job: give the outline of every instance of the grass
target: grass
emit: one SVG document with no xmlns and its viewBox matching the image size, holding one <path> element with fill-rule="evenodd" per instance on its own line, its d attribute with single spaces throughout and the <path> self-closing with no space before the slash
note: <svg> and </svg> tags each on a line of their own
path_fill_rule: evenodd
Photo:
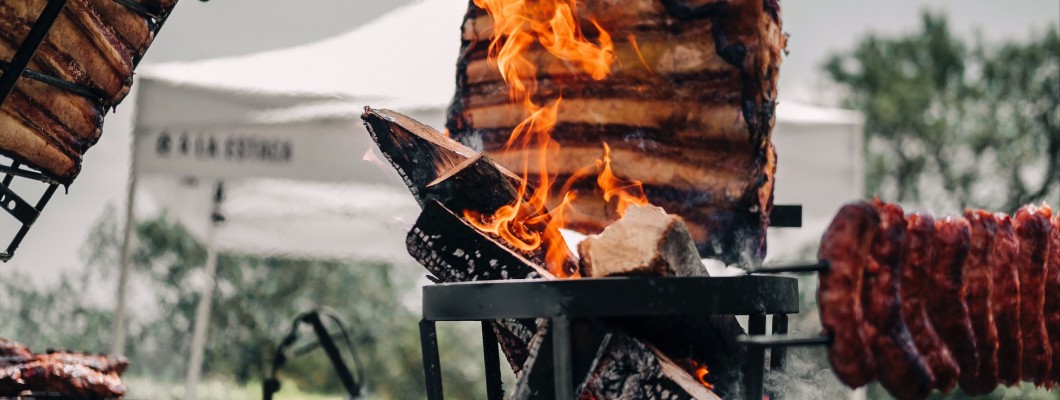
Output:
<svg viewBox="0 0 1060 400">
<path fill-rule="evenodd" d="M 251 382 L 244 386 L 230 380 L 218 379 L 209 379 L 201 382 L 198 387 L 197 396 L 199 400 L 260 400 L 263 396 L 261 382 Z M 151 399 L 164 400 L 183 400 L 185 392 L 183 382 L 161 381 L 147 377 L 128 376 L 122 378 L 129 389 L 129 393 L 125 398 L 129 400 Z M 301 391 L 293 382 L 286 382 L 275 396 L 277 400 L 291 399 L 308 400 L 343 400 L 343 396 L 339 394 L 324 394 Z"/>
</svg>

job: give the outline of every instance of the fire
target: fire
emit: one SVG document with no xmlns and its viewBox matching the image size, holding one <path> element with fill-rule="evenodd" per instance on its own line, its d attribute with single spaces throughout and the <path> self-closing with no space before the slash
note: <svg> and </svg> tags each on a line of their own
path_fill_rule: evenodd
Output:
<svg viewBox="0 0 1060 400">
<path fill-rule="evenodd" d="M 561 204 L 551 211 L 547 210 L 547 202 L 553 181 L 547 167 L 549 158 L 558 153 L 560 147 L 550 136 L 557 119 L 560 98 L 546 105 L 535 103 L 537 65 L 527 58 L 527 52 L 536 43 L 560 61 L 568 62 L 597 81 L 610 75 L 610 66 L 614 59 L 613 44 L 609 35 L 598 24 L 599 37 L 598 44 L 594 44 L 584 37 L 575 14 L 576 6 L 572 0 L 475 0 L 475 4 L 488 12 L 493 22 L 493 36 L 489 49 L 489 59 L 496 64 L 509 88 L 511 103 L 522 108 L 529 116 L 514 129 L 505 148 L 540 149 L 537 159 L 523 158 L 524 173 L 516 201 L 497 210 L 493 215 L 483 216 L 471 211 L 464 212 L 466 218 L 479 229 L 496 234 L 515 248 L 525 251 L 533 251 L 546 246 L 546 268 L 558 277 L 570 277 L 570 272 L 562 270 L 566 259 L 566 248 L 557 228 L 564 226 L 574 195 L 568 192 Z M 539 189 L 529 191 L 527 168 L 531 162 L 537 163 Z"/>
<path fill-rule="evenodd" d="M 696 369 L 695 374 L 699 382 L 703 385 L 709 389 L 714 389 L 713 385 L 705 380 L 705 378 L 709 373 L 709 369 L 705 365 L 701 365 Z"/>
<path fill-rule="evenodd" d="M 624 216 L 626 209 L 631 205 L 648 205 L 649 202 L 644 193 L 643 186 L 641 182 L 633 180 L 629 181 L 622 180 L 613 174 L 611 164 L 611 154 L 610 147 L 604 142 L 604 154 L 603 159 L 597 163 L 602 165 L 602 170 L 599 174 L 597 180 L 597 184 L 603 191 L 603 196 L 604 200 L 610 202 L 612 198 L 616 198 L 617 202 L 616 207 L 616 211 L 619 216 Z"/>
<path fill-rule="evenodd" d="M 575 0 L 474 0 L 475 4 L 487 11 L 493 22 L 493 34 L 489 49 L 489 60 L 496 65 L 508 87 L 511 104 L 529 116 L 514 128 L 505 145 L 505 150 L 536 149 L 520 160 L 524 171 L 515 202 L 500 208 L 491 215 L 482 215 L 466 209 L 463 216 L 478 229 L 495 234 L 517 249 L 527 252 L 532 252 L 545 247 L 546 268 L 557 277 L 573 277 L 578 273 L 564 270 L 568 250 L 558 229 L 566 226 L 575 196 L 568 181 L 563 188 L 563 201 L 553 209 L 548 210 L 548 198 L 556 182 L 548 167 L 549 160 L 559 155 L 560 147 L 550 134 L 557 123 L 562 97 L 549 101 L 536 100 L 538 64 L 528 57 L 528 52 L 537 45 L 558 60 L 557 65 L 573 69 L 595 80 L 601 80 L 610 75 L 615 56 L 613 42 L 608 32 L 595 21 L 591 21 L 599 34 L 595 44 L 586 38 L 580 27 Z M 604 158 L 594 165 L 600 172 L 597 181 L 607 202 L 616 197 L 617 212 L 621 216 L 629 204 L 647 204 L 640 182 L 620 180 L 612 172 L 609 146 L 604 144 Z M 536 171 L 537 190 L 533 190 L 528 186 L 530 169 Z M 528 168 L 533 163 L 536 168 Z"/>
</svg>

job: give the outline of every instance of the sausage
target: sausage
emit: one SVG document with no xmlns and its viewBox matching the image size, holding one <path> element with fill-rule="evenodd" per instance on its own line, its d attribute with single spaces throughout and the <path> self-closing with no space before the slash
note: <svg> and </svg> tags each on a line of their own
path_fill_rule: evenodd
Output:
<svg viewBox="0 0 1060 400">
<path fill-rule="evenodd" d="M 957 362 L 947 346 L 942 342 L 928 316 L 925 306 L 927 285 L 934 262 L 935 254 L 933 242 L 935 233 L 934 228 L 934 220 L 930 215 L 918 213 L 906 215 L 907 232 L 905 250 L 905 257 L 900 270 L 900 292 L 902 299 L 902 315 L 918 350 L 927 363 L 935 379 L 934 388 L 944 392 L 949 392 L 957 385 L 959 369 Z"/>
<path fill-rule="evenodd" d="M 998 215 L 997 235 L 994 242 L 992 259 L 994 287 L 991 298 L 991 303 L 999 341 L 997 356 L 999 382 L 1009 386 L 1019 385 L 1021 379 L 1023 346 L 1020 325 L 1020 287 L 1018 263 L 1019 251 L 1019 243 L 1010 217 L 1006 215 Z"/>
<path fill-rule="evenodd" d="M 975 338 L 967 306 L 964 301 L 966 290 L 964 282 L 963 266 L 968 253 L 970 237 L 970 224 L 962 218 L 948 217 L 935 221 L 936 239 L 936 257 L 927 292 L 928 314 L 940 337 L 954 355 L 960 368 L 960 377 L 963 381 L 968 373 L 975 376 L 979 362 L 975 342 Z"/>
<path fill-rule="evenodd" d="M 830 269 L 819 274 L 818 302 L 824 333 L 833 337 L 833 342 L 828 351 L 828 358 L 833 370 L 841 382 L 852 388 L 864 386 L 876 378 L 876 363 L 862 327 L 864 319 L 861 296 L 865 266 L 870 257 L 869 250 L 881 221 L 878 212 L 867 202 L 847 203 L 840 209 L 823 236 L 818 255 L 819 259 L 829 263 Z"/>
<path fill-rule="evenodd" d="M 902 305 L 899 290 L 899 270 L 903 257 L 906 233 L 906 224 L 903 211 L 898 205 L 883 203 L 877 199 L 874 203 L 881 222 L 873 242 L 870 261 L 865 269 L 862 296 L 865 322 L 864 328 L 877 364 L 878 380 L 889 393 L 899 399 L 925 399 L 933 388 L 934 378 L 929 367 L 921 356 L 902 317 Z"/>
<path fill-rule="evenodd" d="M 1052 352 L 1051 373 L 1048 380 L 1051 387 L 1055 387 L 1060 384 L 1060 213 L 1052 219 L 1050 234 L 1049 249 L 1047 260 L 1047 274 L 1045 294 L 1044 316 Z"/>
<path fill-rule="evenodd" d="M 1043 385 L 1049 375 L 1052 357 L 1050 346 L 1043 316 L 1045 297 L 1044 293 L 1045 287 L 1046 258 L 1048 250 L 1051 210 L 1047 206 L 1041 207 L 1027 205 L 1018 210 L 1014 219 L 1015 230 L 1020 243 L 1020 255 L 1018 259 L 1021 303 L 1020 322 L 1023 345 L 1022 362 L 1022 377 L 1024 381 L 1034 382 L 1037 387 Z"/>
<path fill-rule="evenodd" d="M 993 317 L 991 302 L 993 283 L 991 263 L 994 239 L 997 233 L 997 221 L 993 214 L 982 210 L 965 210 L 964 217 L 971 226 L 971 238 L 968 255 L 964 264 L 964 279 L 967 290 L 964 300 L 968 308 L 975 337 L 979 361 L 979 367 L 975 374 L 961 374 L 960 388 L 966 393 L 973 395 L 984 395 L 993 391 L 998 385 L 997 359 L 998 339 L 996 324 Z"/>
</svg>

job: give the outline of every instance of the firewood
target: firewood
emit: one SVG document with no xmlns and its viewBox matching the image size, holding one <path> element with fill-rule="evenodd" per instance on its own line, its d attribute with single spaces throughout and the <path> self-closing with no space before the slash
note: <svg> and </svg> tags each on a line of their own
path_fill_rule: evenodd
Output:
<svg viewBox="0 0 1060 400">
<path fill-rule="evenodd" d="M 430 200 L 406 239 L 410 254 L 442 282 L 461 282 L 483 280 L 555 278 L 552 274 L 478 230 L 438 202 Z M 660 355 L 651 351 L 649 346 L 631 338 L 626 339 L 634 344 L 602 346 L 613 330 L 599 321 L 583 320 L 574 322 L 572 332 L 573 363 L 575 376 L 595 380 L 614 376 L 625 368 L 635 368 L 646 371 L 659 371 L 665 366 L 667 372 L 654 372 L 631 376 L 629 381 L 582 382 L 582 386 L 601 393 L 630 390 L 624 386 L 650 387 L 674 393 L 675 388 L 685 387 L 680 382 L 695 381 L 688 373 L 670 362 L 661 360 Z M 506 319 L 493 322 L 492 326 L 508 363 L 521 378 L 532 380 L 532 389 L 526 398 L 552 398 L 551 339 L 541 336 L 547 334 L 534 320 Z M 713 398 L 694 396 L 673 398 Z M 672 398 L 656 396 L 651 398 Z"/>
<path fill-rule="evenodd" d="M 700 259 L 694 244 L 681 218 L 667 213 L 658 206 L 634 206 L 628 207 L 623 218 L 611 224 L 600 234 L 590 236 L 579 244 L 582 272 L 584 276 L 599 277 L 622 275 L 646 275 L 687 277 L 708 275 Z M 682 315 L 655 318 L 622 318 L 609 321 L 640 339 L 657 346 L 667 355 L 681 359 L 692 359 L 707 365 L 716 372 L 709 376 L 710 381 L 716 384 L 721 392 L 733 391 L 745 350 L 733 339 L 744 332 L 733 315 Z"/>
<path fill-rule="evenodd" d="M 401 176 L 421 207 L 425 206 L 427 201 L 421 192 L 430 183 L 454 167 L 475 156 L 475 152 L 469 148 L 449 139 L 434 129 L 402 114 L 384 109 L 375 110 L 365 105 L 364 112 L 361 117 L 369 133 L 383 154 Z"/>
<path fill-rule="evenodd" d="M 573 341 L 585 347 L 573 349 L 574 377 L 578 387 L 574 394 L 577 399 L 720 399 L 717 395 L 658 349 L 620 332 L 612 332 L 596 323 L 582 320 L 580 324 L 576 322 L 572 331 Z M 511 396 L 512 400 L 556 398 L 554 392 L 552 346 L 548 319 L 539 319 L 538 332 L 531 341 L 529 355 Z"/>
<path fill-rule="evenodd" d="M 426 205 L 415 225 L 409 233 L 406 242 L 409 253 L 441 282 L 461 282 L 485 280 L 522 279 L 541 278 L 550 274 L 519 254 L 479 231 L 436 201 L 431 200 Z M 494 332 L 513 371 L 519 372 L 526 361 L 530 342 L 537 329 L 532 320 L 505 319 L 493 322 Z"/>
<path fill-rule="evenodd" d="M 664 276 L 701 276 L 705 274 L 705 269 L 700 259 L 688 230 L 681 218 L 667 213 L 661 207 L 633 205 L 627 208 L 625 216 L 608 226 L 599 234 L 588 237 L 578 245 L 583 276 L 596 277 L 641 275 Z"/>
<path fill-rule="evenodd" d="M 435 200 L 459 215 L 468 209 L 483 215 L 491 215 L 502 206 L 513 203 L 517 200 L 520 178 L 495 163 L 485 155 L 478 153 L 446 137 L 432 128 L 399 113 L 387 110 L 374 110 L 366 106 L 362 119 L 381 151 L 399 173 L 414 196 L 422 207 Z M 549 232 L 558 242 L 544 243 L 540 248 L 528 251 L 516 250 L 534 264 L 544 266 L 546 253 L 552 245 L 566 254 L 561 268 L 568 273 L 574 272 L 578 265 L 558 232 Z M 531 227 L 544 234 L 557 228 L 547 226 L 550 218 L 546 215 L 536 219 L 538 225 Z M 509 244 L 498 241 L 503 245 L 513 249 Z M 530 193 L 534 190 L 530 186 L 526 193 Z"/>
</svg>

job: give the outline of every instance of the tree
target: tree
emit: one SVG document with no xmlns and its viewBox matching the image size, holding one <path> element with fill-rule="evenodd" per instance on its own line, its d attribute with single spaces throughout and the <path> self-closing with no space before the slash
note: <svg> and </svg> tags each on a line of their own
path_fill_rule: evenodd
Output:
<svg viewBox="0 0 1060 400">
<path fill-rule="evenodd" d="M 823 67 L 829 76 L 846 91 L 844 104 L 865 114 L 866 190 L 869 195 L 952 210 L 970 206 L 1011 212 L 1023 204 L 1046 200 L 1055 205 L 1060 201 L 1060 36 L 1055 26 L 1023 43 L 1007 43 L 997 47 L 967 43 L 951 33 L 944 17 L 924 13 L 921 31 L 897 37 L 868 36 L 852 51 L 832 57 Z"/>
</svg>

